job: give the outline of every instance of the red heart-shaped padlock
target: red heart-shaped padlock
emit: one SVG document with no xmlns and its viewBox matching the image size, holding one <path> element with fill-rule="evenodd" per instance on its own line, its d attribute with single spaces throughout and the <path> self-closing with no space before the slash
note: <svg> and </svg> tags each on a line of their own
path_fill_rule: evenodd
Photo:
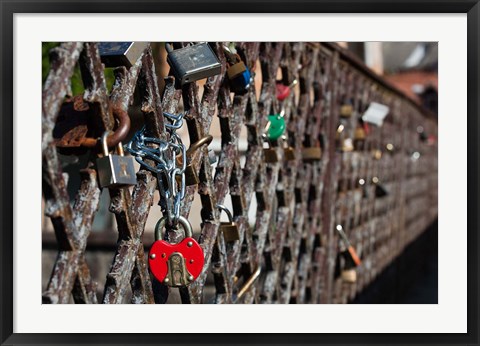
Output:
<svg viewBox="0 0 480 346">
<path fill-rule="evenodd" d="M 157 280 L 164 283 L 165 279 L 167 276 L 170 256 L 175 253 L 180 254 L 183 256 L 185 262 L 185 266 L 192 278 L 188 281 L 193 282 L 200 274 L 204 264 L 204 254 L 202 249 L 195 239 L 190 237 L 187 237 L 177 244 L 171 244 L 163 240 L 158 240 L 154 242 L 150 250 L 149 257 L 149 266 L 152 273 Z"/>
</svg>

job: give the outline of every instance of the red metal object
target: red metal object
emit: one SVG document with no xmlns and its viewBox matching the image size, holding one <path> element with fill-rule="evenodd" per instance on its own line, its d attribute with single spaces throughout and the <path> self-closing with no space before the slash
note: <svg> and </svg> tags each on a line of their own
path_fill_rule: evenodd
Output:
<svg viewBox="0 0 480 346">
<path fill-rule="evenodd" d="M 370 128 L 367 122 L 362 122 L 362 126 L 366 136 L 368 136 L 370 133 Z"/>
<path fill-rule="evenodd" d="M 361 263 L 361 261 L 354 248 L 352 247 L 354 246 L 349 246 L 347 250 L 352 259 L 356 266 L 359 266 Z"/>
<path fill-rule="evenodd" d="M 282 101 L 286 99 L 290 94 L 290 92 L 291 88 L 288 86 L 281 83 L 276 83 L 276 91 L 277 99 L 280 101 Z"/>
<path fill-rule="evenodd" d="M 163 282 L 168 272 L 168 261 L 171 254 L 175 252 L 181 253 L 185 259 L 185 264 L 188 271 L 195 279 L 200 275 L 204 264 L 204 254 L 202 249 L 196 240 L 193 238 L 188 237 L 177 244 L 172 244 L 162 240 L 155 241 L 153 244 L 149 254 L 149 266 L 152 273 L 158 281 Z"/>
</svg>

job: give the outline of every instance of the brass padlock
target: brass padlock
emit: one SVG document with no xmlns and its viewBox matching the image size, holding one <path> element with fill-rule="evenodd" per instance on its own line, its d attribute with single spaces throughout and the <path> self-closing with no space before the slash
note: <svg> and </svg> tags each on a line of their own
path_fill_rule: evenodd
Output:
<svg viewBox="0 0 480 346">
<path fill-rule="evenodd" d="M 197 173 L 194 168 L 192 164 L 191 163 L 186 166 L 184 173 L 185 175 L 185 185 L 188 186 L 197 185 L 200 181 Z M 182 164 L 181 157 L 177 157 L 177 165 L 181 166 Z M 178 184 L 182 183 L 181 182 L 181 177 L 177 175 L 176 178 Z"/>
<path fill-rule="evenodd" d="M 340 107 L 340 116 L 344 118 L 348 118 L 352 116 L 353 112 L 353 106 L 350 104 L 345 104 Z"/>
<path fill-rule="evenodd" d="M 264 155 L 264 161 L 267 163 L 274 163 L 278 162 L 278 156 L 275 147 L 268 147 L 270 148 L 265 148 L 263 149 Z"/>
<path fill-rule="evenodd" d="M 357 127 L 355 131 L 355 134 L 354 139 L 357 140 L 365 140 L 366 138 L 366 134 L 364 129 L 362 128 L 364 127 Z"/>
<path fill-rule="evenodd" d="M 210 144 L 213 139 L 213 136 L 207 135 L 196 142 L 190 145 L 190 146 L 186 153 L 187 159 L 189 162 L 193 159 L 193 157 L 202 146 Z M 186 165 L 185 172 L 184 171 L 185 177 L 185 185 L 188 186 L 197 185 L 200 181 L 197 173 L 195 169 L 191 163 Z M 182 160 L 181 156 L 177 158 L 177 163 L 180 167 L 182 164 Z M 180 177 L 177 177 L 177 182 L 179 182 Z"/>
<path fill-rule="evenodd" d="M 102 188 L 112 188 L 128 186 L 137 184 L 134 165 L 132 157 L 128 157 L 124 156 L 123 148 L 121 142 L 118 143 L 118 154 L 110 154 L 107 145 L 107 138 L 110 131 L 106 131 L 101 138 L 103 153 L 104 156 L 96 160 L 99 183 Z"/>
<path fill-rule="evenodd" d="M 284 148 L 284 154 L 285 160 L 290 161 L 295 160 L 295 152 L 293 147 L 289 146 L 288 146 Z"/>
<path fill-rule="evenodd" d="M 316 147 L 306 147 L 302 149 L 302 158 L 304 162 L 312 162 L 320 160 L 322 156 L 322 151 L 320 147 Z"/>
<path fill-rule="evenodd" d="M 172 48 L 167 42 L 166 49 L 168 53 L 167 57 L 167 61 L 171 68 L 176 79 L 176 87 L 179 86 L 216 75 L 220 74 L 222 66 L 217 57 L 207 42 L 201 43 L 174 50 Z"/>
<path fill-rule="evenodd" d="M 246 71 L 246 67 L 243 61 L 240 60 L 236 62 L 227 69 L 227 76 L 229 79 L 233 79 Z"/>
<path fill-rule="evenodd" d="M 354 140 L 354 146 L 356 150 L 362 150 L 364 147 L 366 137 L 366 133 L 363 127 L 358 127 L 355 129 Z"/>
<path fill-rule="evenodd" d="M 357 273 L 355 268 L 349 268 L 351 269 L 346 269 L 342 270 L 341 275 L 341 277 L 344 282 L 351 283 L 355 283 L 357 280 Z"/>
<path fill-rule="evenodd" d="M 239 230 L 237 225 L 233 220 L 233 216 L 229 209 L 224 206 L 225 205 L 218 204 L 217 207 L 222 211 L 223 211 L 227 214 L 229 221 L 227 222 L 221 222 L 220 225 L 219 230 L 223 235 L 225 242 L 232 242 L 240 240 L 240 235 Z"/>
<path fill-rule="evenodd" d="M 192 165 L 190 164 L 189 166 L 188 164 L 185 170 L 185 182 L 186 186 L 188 186 L 197 185 L 200 181 L 197 173 Z"/>
</svg>

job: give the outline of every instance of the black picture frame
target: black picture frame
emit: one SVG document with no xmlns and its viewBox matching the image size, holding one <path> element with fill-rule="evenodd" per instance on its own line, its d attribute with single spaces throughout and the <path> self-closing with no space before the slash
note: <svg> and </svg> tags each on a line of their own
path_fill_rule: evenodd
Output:
<svg viewBox="0 0 480 346">
<path fill-rule="evenodd" d="M 168 344 L 245 344 L 437 344 L 477 345 L 479 321 L 478 280 L 479 275 L 478 252 L 480 245 L 478 235 L 478 203 L 479 187 L 478 183 L 479 115 L 479 62 L 480 32 L 479 27 L 480 5 L 478 0 L 424 0 L 420 1 L 354 0 L 246 1 L 220 1 L 216 0 L 204 1 L 167 1 L 151 0 L 110 2 L 106 1 L 7 1 L 1 0 L 1 77 L 0 84 L 1 126 L 0 187 L 1 195 L 0 218 L 3 227 L 0 233 L 1 255 L 1 308 L 0 340 L 2 345 L 39 344 L 51 345 L 64 344 L 103 344 L 127 345 Z M 13 19 L 15 13 L 152 13 L 156 12 L 171 13 L 246 13 L 294 13 L 299 12 L 308 13 L 467 13 L 468 67 L 468 128 L 467 133 L 468 149 L 468 269 L 468 333 L 462 334 L 268 334 L 162 334 L 161 338 L 156 334 L 59 334 L 27 334 L 13 333 L 13 231 L 15 226 L 13 222 L 13 183 L 15 178 L 13 170 L 13 72 Z"/>
</svg>

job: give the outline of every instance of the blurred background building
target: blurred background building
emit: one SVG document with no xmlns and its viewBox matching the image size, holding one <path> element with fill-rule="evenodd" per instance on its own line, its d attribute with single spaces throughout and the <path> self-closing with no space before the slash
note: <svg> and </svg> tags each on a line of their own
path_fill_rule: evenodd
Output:
<svg viewBox="0 0 480 346">
<path fill-rule="evenodd" d="M 388 81 L 417 102 L 435 113 L 438 113 L 438 43 L 433 42 L 342 42 L 340 44 L 353 53 L 367 65 L 379 74 L 383 75 Z"/>
</svg>

